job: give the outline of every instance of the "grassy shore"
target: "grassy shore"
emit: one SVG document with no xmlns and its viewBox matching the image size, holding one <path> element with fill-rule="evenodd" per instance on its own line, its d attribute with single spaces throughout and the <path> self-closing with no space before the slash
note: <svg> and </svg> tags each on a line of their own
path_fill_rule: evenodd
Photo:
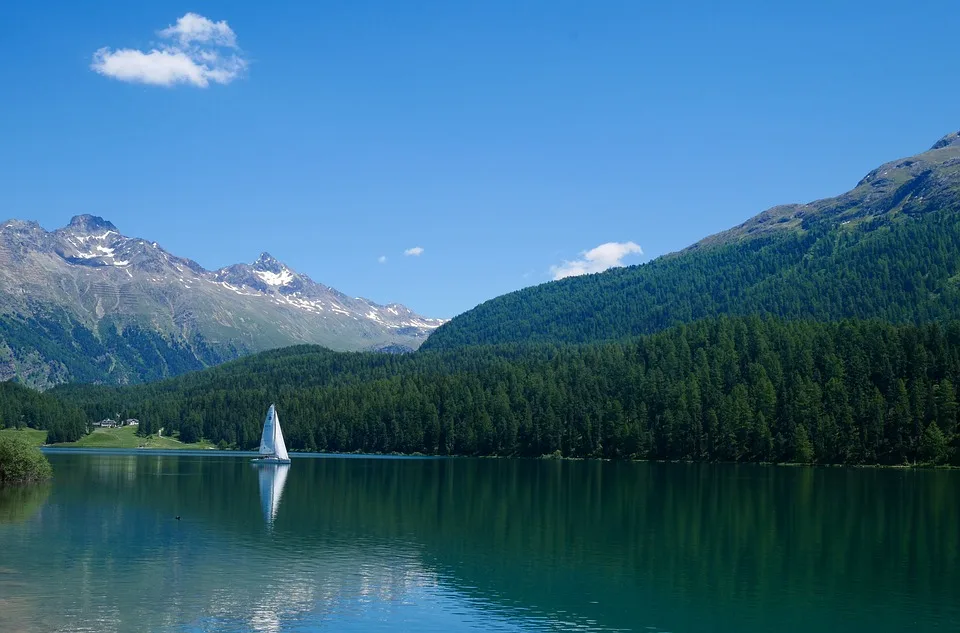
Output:
<svg viewBox="0 0 960 633">
<path fill-rule="evenodd" d="M 128 426 L 117 428 L 98 428 L 76 442 L 57 443 L 48 446 L 76 448 L 113 448 L 120 449 L 143 448 L 176 449 L 208 449 L 214 447 L 209 441 L 205 440 L 192 444 L 187 444 L 170 437 L 160 437 L 153 435 L 146 437 L 140 437 L 136 435 L 137 427 Z M 25 439 L 34 446 L 45 446 L 47 431 L 29 428 L 18 429 L 0 429 L 0 437 L 6 436 L 17 437 Z"/>
<path fill-rule="evenodd" d="M 0 437 L 18 437 L 26 440 L 31 444 L 35 446 L 40 446 L 44 444 L 46 439 L 47 433 L 45 430 L 41 430 L 29 428 L 18 429 L 11 429 L 5 428 L 0 430 Z"/>
<path fill-rule="evenodd" d="M 152 435 L 145 437 L 136 436 L 137 427 L 128 426 L 117 428 L 98 428 L 76 442 L 54 444 L 50 446 L 78 448 L 112 448 L 119 449 L 142 448 L 177 449 L 207 449 L 213 446 L 206 440 L 192 444 L 187 444 L 171 437 Z"/>
</svg>

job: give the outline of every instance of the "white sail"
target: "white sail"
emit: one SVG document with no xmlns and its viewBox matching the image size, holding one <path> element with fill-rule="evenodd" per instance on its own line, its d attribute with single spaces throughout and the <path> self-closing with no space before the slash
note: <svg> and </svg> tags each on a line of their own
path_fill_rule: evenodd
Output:
<svg viewBox="0 0 960 633">
<path fill-rule="evenodd" d="M 261 503 L 264 519 L 268 527 L 272 527 L 273 522 L 276 517 L 284 487 L 290 466 L 286 463 L 259 467 L 259 483 Z"/>
<path fill-rule="evenodd" d="M 270 405 L 264 423 L 259 450 L 260 456 L 275 456 L 274 441 L 275 433 L 274 429 L 276 414 L 274 405 Z"/>
<path fill-rule="evenodd" d="M 289 456 L 286 448 L 284 439 L 280 425 L 278 415 L 272 405 L 270 409 L 274 409 L 274 447 L 275 455 L 281 460 L 289 460 Z"/>
<path fill-rule="evenodd" d="M 269 457 L 284 461 L 289 461 L 289 456 L 285 444 L 277 413 L 274 405 L 270 405 L 264 424 L 260 445 L 258 451 L 261 457 L 265 458 Z"/>
</svg>

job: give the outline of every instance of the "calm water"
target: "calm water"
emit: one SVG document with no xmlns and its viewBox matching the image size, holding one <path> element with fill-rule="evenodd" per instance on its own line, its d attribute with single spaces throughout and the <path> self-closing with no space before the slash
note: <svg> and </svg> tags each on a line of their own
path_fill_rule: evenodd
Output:
<svg viewBox="0 0 960 633">
<path fill-rule="evenodd" d="M 960 472 L 937 472 L 459 459 L 302 458 L 285 471 L 255 469 L 246 457 L 141 454 L 50 454 L 56 481 L 47 488 L 0 493 L 0 631 L 584 631 L 889 632 L 960 631 Z"/>
</svg>

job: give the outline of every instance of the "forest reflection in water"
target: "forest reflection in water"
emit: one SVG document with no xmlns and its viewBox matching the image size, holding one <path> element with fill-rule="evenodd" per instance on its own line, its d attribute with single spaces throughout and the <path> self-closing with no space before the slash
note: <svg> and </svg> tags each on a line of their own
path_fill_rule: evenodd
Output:
<svg viewBox="0 0 960 633">
<path fill-rule="evenodd" d="M 960 472 L 481 459 L 298 458 L 284 471 L 250 467 L 249 458 L 227 456 L 51 454 L 56 480 L 36 514 L 18 523 L 0 524 L 0 536 L 9 546 L 0 565 L 0 583 L 16 581 L 0 620 L 0 628 L 27 626 L 26 630 L 179 630 L 545 630 L 804 631 L 814 629 L 855 631 L 950 630 L 960 626 L 955 596 L 960 588 Z"/>
</svg>

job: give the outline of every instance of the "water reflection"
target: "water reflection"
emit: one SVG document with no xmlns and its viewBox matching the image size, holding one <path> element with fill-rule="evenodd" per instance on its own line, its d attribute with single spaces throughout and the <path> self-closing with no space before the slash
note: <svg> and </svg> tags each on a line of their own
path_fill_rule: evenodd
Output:
<svg viewBox="0 0 960 633">
<path fill-rule="evenodd" d="M 51 486 L 47 483 L 19 486 L 0 486 L 0 523 L 13 523 L 26 521 L 37 511 L 49 495 Z"/>
<path fill-rule="evenodd" d="M 260 498 L 264 521 L 269 528 L 273 527 L 290 467 L 290 464 L 256 464 L 251 466 L 258 471 Z"/>
<path fill-rule="evenodd" d="M 960 630 L 960 608 L 952 598 L 960 588 L 960 473 L 494 460 L 297 459 L 294 468 L 252 469 L 245 457 L 51 455 L 56 479 L 50 497 L 18 524 L 0 524 L 0 631 L 62 631 L 521 630 L 777 631 L 838 630 L 853 631 Z"/>
</svg>

